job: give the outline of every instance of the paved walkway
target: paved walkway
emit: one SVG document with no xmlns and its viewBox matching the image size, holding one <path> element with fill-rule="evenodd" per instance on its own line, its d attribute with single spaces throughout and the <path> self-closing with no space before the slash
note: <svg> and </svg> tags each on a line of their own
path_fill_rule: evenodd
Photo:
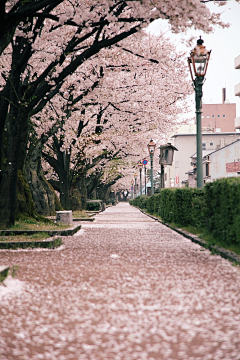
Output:
<svg viewBox="0 0 240 360">
<path fill-rule="evenodd" d="M 0 286 L 0 360 L 7 360 L 46 360 L 145 360 L 162 359 L 205 360 L 240 360 L 240 270 L 218 256 L 211 255 L 209 251 L 204 249 L 143 214 L 138 210 L 123 202 L 98 215 L 93 223 L 84 223 L 81 231 L 74 236 L 64 238 L 65 243 L 59 250 L 0 250 L 0 265 L 19 265 L 19 273 L 12 292 L 4 294 L 4 288 Z"/>
</svg>

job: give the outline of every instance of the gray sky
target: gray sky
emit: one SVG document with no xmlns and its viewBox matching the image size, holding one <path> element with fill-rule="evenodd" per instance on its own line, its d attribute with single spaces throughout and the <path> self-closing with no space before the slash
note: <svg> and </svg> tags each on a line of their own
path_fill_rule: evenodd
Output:
<svg viewBox="0 0 240 360">
<path fill-rule="evenodd" d="M 204 44 L 208 50 L 212 50 L 210 61 L 206 76 L 206 80 L 203 89 L 203 103 L 222 103 L 222 88 L 226 86 L 226 98 L 232 103 L 237 103 L 237 117 L 240 117 L 240 98 L 234 95 L 234 86 L 240 82 L 240 70 L 236 70 L 234 67 L 234 59 L 240 55 L 240 5 L 233 0 L 230 0 L 226 5 L 221 7 L 211 4 L 206 5 L 213 11 L 219 11 L 223 12 L 222 17 L 223 22 L 231 23 L 230 28 L 221 29 L 218 26 L 212 34 L 206 34 L 200 31 L 189 31 L 186 35 L 182 34 L 175 35 L 168 31 L 165 34 L 172 39 L 179 49 L 184 49 L 189 53 L 191 49 L 181 44 L 180 41 L 183 37 L 190 37 L 191 34 L 199 37 L 200 34 L 204 40 Z M 165 21 L 160 21 L 151 26 L 151 32 L 156 33 Z M 186 67 L 187 65 L 187 58 L 186 60 Z"/>
</svg>

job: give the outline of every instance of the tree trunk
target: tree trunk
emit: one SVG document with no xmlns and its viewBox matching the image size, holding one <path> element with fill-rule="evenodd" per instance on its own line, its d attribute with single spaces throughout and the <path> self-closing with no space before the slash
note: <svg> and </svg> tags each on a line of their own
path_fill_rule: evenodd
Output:
<svg viewBox="0 0 240 360">
<path fill-rule="evenodd" d="M 21 146 L 22 140 L 22 130 L 28 114 L 22 114 L 21 118 L 15 111 L 13 111 L 9 120 L 8 127 L 9 132 L 7 164 L 3 175 L 0 187 L 0 223 L 1 225 L 9 227 L 14 224 L 15 217 L 16 203 L 16 195 L 17 175 L 19 163 L 20 152 L 19 150 Z"/>
<path fill-rule="evenodd" d="M 71 208 L 73 211 L 77 211 L 82 210 L 81 196 L 82 198 L 80 191 L 77 189 L 73 189 L 71 192 Z"/>
<path fill-rule="evenodd" d="M 70 171 L 70 156 L 68 153 L 64 152 L 60 152 L 59 154 L 58 152 L 58 172 L 60 184 L 60 200 L 62 207 L 66 210 L 71 210 L 71 198 L 70 200 L 71 194 Z"/>
<path fill-rule="evenodd" d="M 82 208 L 85 209 L 86 209 L 87 199 L 87 190 L 85 174 L 82 175 L 84 176 L 82 176 L 78 185 L 78 188 L 81 195 L 81 200 Z"/>
<path fill-rule="evenodd" d="M 47 216 L 51 215 L 55 215 L 56 210 L 62 210 L 60 202 L 52 186 L 49 184 L 44 175 L 41 163 L 42 143 L 41 139 L 35 144 L 37 145 L 32 144 L 29 149 L 26 163 L 25 168 L 26 177 L 30 187 L 32 195 L 36 210 L 38 214 Z"/>
<path fill-rule="evenodd" d="M 4 113 L 8 107 L 1 102 L 3 113 L 0 115 L 5 116 L 3 123 L 7 125 L 8 133 L 8 142 L 7 161 L 3 176 L 2 177 L 0 187 L 0 224 L 3 226 L 8 227 L 14 224 L 16 207 L 16 191 L 19 163 L 21 163 L 20 170 L 22 170 L 25 158 L 28 133 L 28 129 L 29 111 L 25 103 L 20 103 L 21 71 L 24 71 L 24 65 L 20 66 L 22 54 L 21 52 L 22 48 L 19 42 L 17 40 L 16 43 L 13 47 L 12 66 L 10 78 L 11 87 L 8 92 L 9 96 L 9 102 L 10 106 L 6 117 Z M 5 128 L 1 128 L 2 132 Z"/>
<path fill-rule="evenodd" d="M 109 196 L 111 189 L 111 185 L 106 185 L 108 184 L 101 186 L 98 190 L 98 198 L 102 200 L 103 200 L 103 202 L 107 204 L 109 200 Z"/>
<path fill-rule="evenodd" d="M 34 217 L 38 216 L 37 215 L 31 192 L 25 177 L 22 172 L 18 169 L 17 186 L 17 194 L 16 205 L 15 218 L 17 219 L 22 217 L 20 216 Z"/>
</svg>

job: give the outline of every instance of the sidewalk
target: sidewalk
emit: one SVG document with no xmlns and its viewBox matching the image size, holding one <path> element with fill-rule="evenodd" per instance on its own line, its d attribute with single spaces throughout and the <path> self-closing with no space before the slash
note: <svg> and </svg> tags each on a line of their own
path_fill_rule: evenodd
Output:
<svg viewBox="0 0 240 360">
<path fill-rule="evenodd" d="M 6 360 L 48 360 L 151 360 L 156 359 L 173 360 L 221 360 L 240 360 L 240 271 L 238 267 L 233 267 L 230 262 L 218 256 L 212 256 L 210 252 L 142 213 L 127 203 L 121 203 L 97 215 L 93 223 L 81 222 L 82 228 L 76 235 L 63 238 L 64 245 L 57 250 L 0 250 L 0 265 L 19 265 L 19 271 L 14 290 L 8 293 L 0 287 L 0 360 Z"/>
</svg>

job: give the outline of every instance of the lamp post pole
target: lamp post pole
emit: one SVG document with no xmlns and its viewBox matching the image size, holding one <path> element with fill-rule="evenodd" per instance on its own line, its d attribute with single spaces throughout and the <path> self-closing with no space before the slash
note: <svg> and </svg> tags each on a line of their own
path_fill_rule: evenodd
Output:
<svg viewBox="0 0 240 360">
<path fill-rule="evenodd" d="M 154 141 L 152 140 L 151 139 L 148 145 L 148 148 L 150 156 L 151 164 L 151 195 L 155 194 L 154 193 L 153 180 L 153 157 L 156 145 Z"/>
<path fill-rule="evenodd" d="M 211 51 L 206 50 L 205 46 L 203 44 L 204 41 L 200 37 L 197 41 L 196 47 L 192 50 L 188 59 L 188 63 L 190 72 L 194 87 L 195 93 L 196 116 L 197 148 L 196 146 L 197 158 L 197 187 L 201 189 L 204 185 L 203 179 L 202 158 L 202 133 L 201 124 L 202 102 L 202 89 L 204 78 L 207 70 L 208 64 L 210 57 Z M 195 74 L 195 79 L 193 78 Z"/>
<path fill-rule="evenodd" d="M 147 178 L 146 173 L 146 165 L 144 166 L 145 174 L 145 196 L 146 194 L 146 190 L 147 192 L 146 185 L 146 176 Z"/>
<path fill-rule="evenodd" d="M 151 167 L 151 195 L 155 194 L 154 193 L 153 180 L 153 153 L 150 153 Z"/>
<path fill-rule="evenodd" d="M 197 146 L 197 188 L 201 188 L 204 186 L 203 179 L 202 157 L 202 128 L 201 124 L 202 104 L 202 89 L 204 78 L 204 76 L 197 76 L 195 79 L 194 84 L 195 94 L 196 114 L 196 118 Z"/>
<path fill-rule="evenodd" d="M 164 166 L 165 165 L 161 164 L 161 188 L 162 190 L 165 186 L 164 177 Z"/>
<path fill-rule="evenodd" d="M 141 166 L 139 170 L 140 174 L 140 195 L 142 195 L 142 168 Z"/>
<path fill-rule="evenodd" d="M 134 198 L 138 197 L 137 196 L 137 174 L 134 175 L 135 180 L 134 193 Z"/>
<path fill-rule="evenodd" d="M 142 195 L 142 170 L 143 166 L 142 162 L 138 164 L 139 171 L 140 175 L 140 195 Z"/>
</svg>

